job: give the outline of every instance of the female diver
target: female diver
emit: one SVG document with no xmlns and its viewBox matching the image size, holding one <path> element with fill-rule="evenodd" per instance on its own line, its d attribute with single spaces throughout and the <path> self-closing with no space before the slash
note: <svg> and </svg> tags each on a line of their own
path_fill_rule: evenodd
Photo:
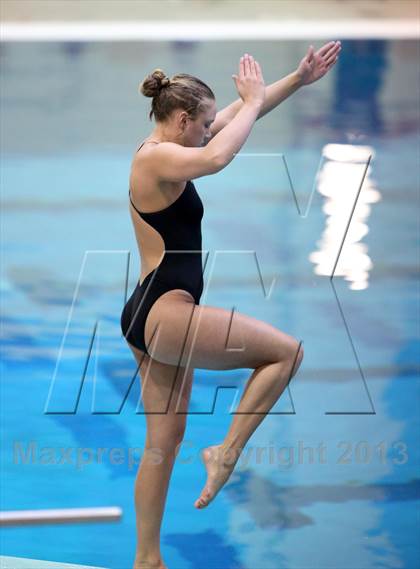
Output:
<svg viewBox="0 0 420 569">
<path fill-rule="evenodd" d="M 139 367 L 147 430 L 145 448 L 135 482 L 137 545 L 134 569 L 167 569 L 160 554 L 160 530 L 170 478 L 178 449 L 184 435 L 194 369 L 228 370 L 238 368 L 253 368 L 232 423 L 224 440 L 203 450 L 202 457 L 207 473 L 207 482 L 195 504 L 196 508 L 205 508 L 228 480 L 244 446 L 255 430 L 276 402 L 299 367 L 303 357 L 303 348 L 296 339 L 271 325 L 244 314 L 220 308 L 198 304 L 203 288 L 201 248 L 201 220 L 204 212 L 202 202 L 191 180 L 218 172 L 227 166 L 245 143 L 256 120 L 274 108 L 300 86 L 311 83 L 324 75 L 336 63 L 341 42 L 329 42 L 315 53 L 311 45 L 296 71 L 266 88 L 260 66 L 250 54 L 240 58 L 238 75 L 232 75 L 240 98 L 223 110 L 216 112 L 215 97 L 211 89 L 199 79 L 187 74 L 178 74 L 170 79 L 158 68 L 142 82 L 141 93 L 152 98 L 150 117 L 155 116 L 156 126 L 134 155 L 130 175 L 129 207 L 141 258 L 141 276 L 121 315 L 121 328 Z M 244 346 L 242 350 L 227 350 L 227 338 L 232 344 Z M 150 454 L 158 449 L 160 460 L 150 460 Z"/>
</svg>

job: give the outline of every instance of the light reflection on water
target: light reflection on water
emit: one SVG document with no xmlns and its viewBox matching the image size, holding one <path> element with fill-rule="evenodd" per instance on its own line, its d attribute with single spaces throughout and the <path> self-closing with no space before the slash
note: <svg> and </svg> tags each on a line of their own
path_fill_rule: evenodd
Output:
<svg viewBox="0 0 420 569">
<path fill-rule="evenodd" d="M 338 277 L 342 276 L 349 281 L 351 290 L 362 290 L 368 287 L 369 272 L 373 266 L 366 244 L 360 242 L 369 231 L 368 221 L 371 211 L 370 203 L 377 203 L 381 198 L 381 194 L 376 188 L 372 173 L 372 162 L 375 156 L 374 149 L 367 146 L 328 144 L 323 150 L 326 161 L 320 171 L 317 183 L 317 189 L 326 199 L 322 208 L 326 215 L 325 229 L 318 243 L 321 250 L 313 252 L 309 258 L 315 265 L 315 274 Z"/>
</svg>

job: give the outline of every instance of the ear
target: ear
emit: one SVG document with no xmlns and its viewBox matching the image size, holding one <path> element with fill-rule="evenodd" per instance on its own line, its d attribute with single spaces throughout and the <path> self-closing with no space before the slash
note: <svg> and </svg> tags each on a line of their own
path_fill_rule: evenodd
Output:
<svg viewBox="0 0 420 569">
<path fill-rule="evenodd" d="M 180 113 L 179 118 L 180 125 L 184 128 L 185 128 L 187 121 L 188 117 L 188 113 L 186 111 L 182 110 Z"/>
</svg>

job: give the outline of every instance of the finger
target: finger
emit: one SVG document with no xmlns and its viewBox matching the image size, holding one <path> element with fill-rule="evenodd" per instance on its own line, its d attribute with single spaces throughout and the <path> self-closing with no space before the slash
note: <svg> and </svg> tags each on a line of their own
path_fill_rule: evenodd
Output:
<svg viewBox="0 0 420 569">
<path fill-rule="evenodd" d="M 334 49 L 324 57 L 324 61 L 327 65 L 331 62 L 335 60 L 338 56 L 340 49 Z"/>
<path fill-rule="evenodd" d="M 248 76 L 250 75 L 250 64 L 248 54 L 245 54 L 244 61 L 244 63 L 245 75 Z"/>
<path fill-rule="evenodd" d="M 327 58 L 323 60 L 324 65 L 328 66 L 329 65 L 334 61 L 336 60 L 336 56 L 334 55 L 331 57 Z"/>
<path fill-rule="evenodd" d="M 314 49 L 312 45 L 310 45 L 310 46 L 307 53 L 306 60 L 309 63 L 311 63 L 313 59 L 314 55 Z"/>
<path fill-rule="evenodd" d="M 251 74 L 256 77 L 257 76 L 257 72 L 255 64 L 255 60 L 252 55 L 249 56 L 250 64 Z"/>
<path fill-rule="evenodd" d="M 324 57 L 328 57 L 328 58 L 335 55 L 336 54 L 341 50 L 341 44 L 338 42 L 336 42 L 335 45 L 330 48 L 324 55 Z"/>
<path fill-rule="evenodd" d="M 239 70 L 239 77 L 241 80 L 243 79 L 245 74 L 244 62 L 244 58 L 243 55 L 240 59 Z"/>
<path fill-rule="evenodd" d="M 336 57 L 336 58 L 332 60 L 328 65 L 327 63 L 327 69 L 329 69 L 338 61 L 338 57 Z"/>
<path fill-rule="evenodd" d="M 320 55 L 321 57 L 325 57 L 329 58 L 334 55 L 338 53 L 341 49 L 341 44 L 338 42 L 334 42 L 334 45 L 330 46 L 324 53 L 319 53 L 316 55 Z"/>
<path fill-rule="evenodd" d="M 323 68 L 327 71 L 337 62 L 338 58 L 339 57 L 335 57 L 327 63 L 325 63 L 323 64 Z"/>
<path fill-rule="evenodd" d="M 318 50 L 317 54 L 322 56 L 326 54 L 330 48 L 334 46 L 336 42 L 334 41 L 332 41 L 327 43 Z"/>
<path fill-rule="evenodd" d="M 257 77 L 262 81 L 263 81 L 263 76 L 261 68 L 258 62 L 259 61 L 255 61 L 255 64 L 257 73 Z"/>
</svg>

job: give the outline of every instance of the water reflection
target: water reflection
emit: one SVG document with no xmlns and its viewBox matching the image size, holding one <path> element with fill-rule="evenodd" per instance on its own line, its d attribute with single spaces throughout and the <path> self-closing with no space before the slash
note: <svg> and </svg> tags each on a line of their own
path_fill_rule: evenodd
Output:
<svg viewBox="0 0 420 569">
<path fill-rule="evenodd" d="M 367 289 L 369 273 L 373 265 L 366 244 L 361 242 L 369 230 L 367 221 L 371 211 L 370 204 L 378 202 L 381 198 L 380 192 L 376 189 L 372 173 L 371 160 L 375 157 L 374 149 L 369 146 L 357 146 L 349 144 L 327 144 L 323 150 L 324 162 L 317 179 L 317 189 L 326 199 L 323 205 L 323 210 L 327 216 L 325 228 L 321 238 L 318 242 L 319 248 L 309 256 L 309 260 L 315 264 L 315 273 L 319 275 L 334 276 L 342 276 L 350 282 L 350 288 L 354 290 Z"/>
</svg>

